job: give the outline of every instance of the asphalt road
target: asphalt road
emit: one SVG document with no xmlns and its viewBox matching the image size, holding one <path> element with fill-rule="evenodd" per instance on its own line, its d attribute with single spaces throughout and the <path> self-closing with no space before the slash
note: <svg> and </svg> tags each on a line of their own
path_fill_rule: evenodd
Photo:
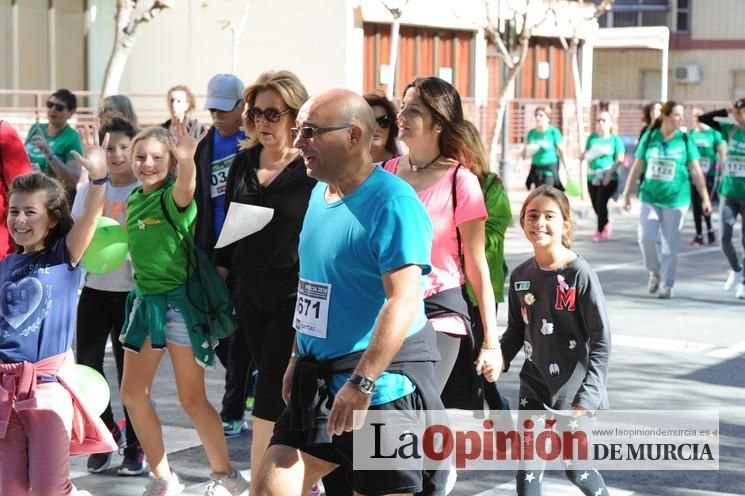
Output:
<svg viewBox="0 0 745 496">
<path fill-rule="evenodd" d="M 578 223 L 574 247 L 597 271 L 607 299 L 612 326 L 613 346 L 608 386 L 612 409 L 686 410 L 717 409 L 720 416 L 720 469 L 716 471 L 603 471 L 611 495 L 623 496 L 672 495 L 678 496 L 745 495 L 745 331 L 745 302 L 722 290 L 727 267 L 719 246 L 691 247 L 686 243 L 693 238 L 690 212 L 685 231 L 675 298 L 666 302 L 646 295 L 647 276 L 636 241 L 636 217 L 632 214 L 622 215 L 617 206 L 611 207 L 616 229 L 611 240 L 596 244 L 590 242 L 595 217 L 587 206 L 577 202 Z M 153 392 L 164 427 L 164 434 L 171 464 L 188 486 L 187 494 L 200 494 L 210 474 L 204 454 L 195 432 L 179 406 L 168 360 L 163 360 Z M 117 477 L 113 468 L 105 474 L 92 475 L 85 473 L 85 459 L 75 459 L 72 464 L 75 485 L 97 496 L 140 495 L 146 481 L 143 477 L 129 478 Z M 514 475 L 510 472 L 461 471 L 453 495 L 514 495 Z M 508 231 L 506 247 L 508 265 L 512 267 L 533 255 L 516 222 Z M 248 470 L 250 431 L 228 440 L 232 458 L 239 469 Z M 552 496 L 579 495 L 579 490 L 570 485 L 561 473 L 551 472 L 544 481 L 544 494 Z M 219 405 L 223 384 L 223 370 L 217 369 L 207 374 L 209 395 L 215 406 Z M 517 373 L 519 366 L 514 366 L 500 381 L 500 387 L 514 405 L 517 401 Z M 512 196 L 513 210 L 517 215 L 523 193 L 517 192 Z M 107 354 L 107 365 L 113 379 L 113 359 Z M 504 327 L 506 312 L 499 311 L 500 325 Z M 114 387 L 116 411 L 120 410 Z M 520 354 L 515 361 L 516 365 L 523 359 Z M 114 467 L 120 458 L 115 456 Z"/>
</svg>

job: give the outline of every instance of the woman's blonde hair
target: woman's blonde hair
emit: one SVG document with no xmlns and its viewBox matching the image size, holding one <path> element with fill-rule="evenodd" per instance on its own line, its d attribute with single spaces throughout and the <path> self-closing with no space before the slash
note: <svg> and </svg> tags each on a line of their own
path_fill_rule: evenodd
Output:
<svg viewBox="0 0 745 496">
<path fill-rule="evenodd" d="M 131 163 L 134 163 L 134 157 L 137 145 L 142 141 L 149 139 L 154 139 L 162 144 L 165 148 L 169 156 L 169 170 L 176 166 L 176 160 L 171 150 L 169 130 L 161 127 L 150 127 L 140 130 L 131 141 Z"/>
<path fill-rule="evenodd" d="M 246 112 L 254 106 L 257 94 L 266 90 L 271 90 L 277 93 L 290 111 L 290 119 L 294 121 L 300 108 L 309 98 L 307 90 L 296 75 L 292 71 L 282 70 L 277 71 L 271 70 L 261 74 L 254 83 L 244 90 L 243 97 L 246 104 Z M 243 120 L 246 137 L 240 144 L 241 149 L 248 149 L 256 146 L 259 142 L 254 121 L 248 118 L 245 112 Z"/>
</svg>

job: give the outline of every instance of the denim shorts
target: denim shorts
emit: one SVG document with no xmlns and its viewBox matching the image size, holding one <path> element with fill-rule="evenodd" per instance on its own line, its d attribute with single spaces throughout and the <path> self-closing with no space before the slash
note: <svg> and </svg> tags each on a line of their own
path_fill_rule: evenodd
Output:
<svg viewBox="0 0 745 496">
<path fill-rule="evenodd" d="M 166 340 L 169 343 L 182 346 L 191 346 L 188 330 L 184 319 L 179 309 L 171 305 L 167 305 L 166 322 L 166 328 L 165 332 Z"/>
</svg>

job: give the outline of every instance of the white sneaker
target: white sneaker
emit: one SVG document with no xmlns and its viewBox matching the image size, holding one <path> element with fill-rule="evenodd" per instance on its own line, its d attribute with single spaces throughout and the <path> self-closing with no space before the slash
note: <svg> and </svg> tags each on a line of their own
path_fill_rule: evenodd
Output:
<svg viewBox="0 0 745 496">
<path fill-rule="evenodd" d="M 661 285 L 657 294 L 657 298 L 660 299 L 670 299 L 674 296 L 672 287 L 668 287 L 664 285 Z"/>
<path fill-rule="evenodd" d="M 173 496 L 182 494 L 185 489 L 184 485 L 180 483 L 176 474 L 172 472 L 171 477 L 167 478 L 156 478 L 153 473 L 148 474 L 150 479 L 142 496 Z"/>
<path fill-rule="evenodd" d="M 735 295 L 737 299 L 745 299 L 745 282 L 742 282 L 737 285 L 737 287 Z"/>
<path fill-rule="evenodd" d="M 732 290 L 735 286 L 738 280 L 741 279 L 742 273 L 741 271 L 728 270 L 728 277 L 723 287 L 724 291 L 728 291 Z"/>
<path fill-rule="evenodd" d="M 206 488 L 204 495 L 207 496 L 248 496 L 249 482 L 234 468 L 232 474 L 228 476 L 215 474 L 212 474 L 211 479 Z"/>
<path fill-rule="evenodd" d="M 651 294 L 656 294 L 660 286 L 660 279 L 658 274 L 654 273 L 650 273 L 648 284 L 648 292 Z"/>
</svg>

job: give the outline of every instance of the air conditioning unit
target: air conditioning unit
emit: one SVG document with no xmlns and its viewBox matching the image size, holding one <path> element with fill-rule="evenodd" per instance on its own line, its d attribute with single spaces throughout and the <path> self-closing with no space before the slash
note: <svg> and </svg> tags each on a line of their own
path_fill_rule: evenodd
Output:
<svg viewBox="0 0 745 496">
<path fill-rule="evenodd" d="M 673 68 L 673 79 L 675 83 L 684 84 L 698 83 L 701 79 L 701 70 L 699 65 L 695 64 L 681 64 L 683 65 L 678 65 Z"/>
</svg>

